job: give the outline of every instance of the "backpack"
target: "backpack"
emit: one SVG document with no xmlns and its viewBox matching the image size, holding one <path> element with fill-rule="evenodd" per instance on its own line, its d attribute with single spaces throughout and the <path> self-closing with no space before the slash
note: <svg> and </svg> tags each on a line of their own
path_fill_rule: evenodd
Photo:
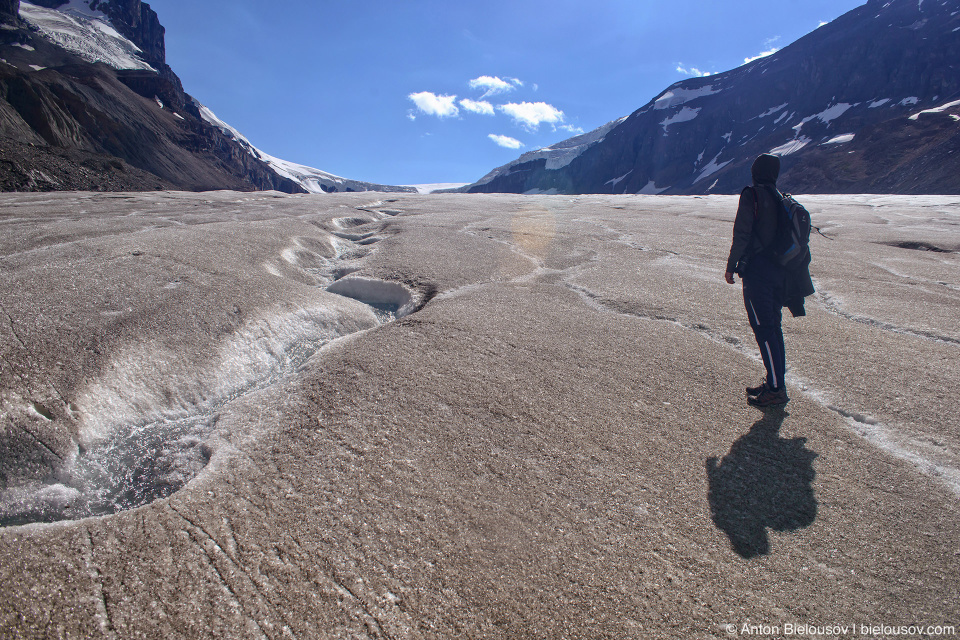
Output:
<svg viewBox="0 0 960 640">
<path fill-rule="evenodd" d="M 793 270 L 805 267 L 809 262 L 809 239 L 811 228 L 811 216 L 804 206 L 789 194 L 783 194 L 780 203 L 777 230 L 774 242 L 769 248 L 777 262 L 789 270 Z"/>
<path fill-rule="evenodd" d="M 801 269 L 810 262 L 809 237 L 812 227 L 811 216 L 804 206 L 789 194 L 782 194 L 774 188 L 772 192 L 779 203 L 777 210 L 777 224 L 776 231 L 773 241 L 763 250 L 779 264 L 789 271 Z M 759 204 L 759 197 L 755 196 L 755 202 Z"/>
</svg>

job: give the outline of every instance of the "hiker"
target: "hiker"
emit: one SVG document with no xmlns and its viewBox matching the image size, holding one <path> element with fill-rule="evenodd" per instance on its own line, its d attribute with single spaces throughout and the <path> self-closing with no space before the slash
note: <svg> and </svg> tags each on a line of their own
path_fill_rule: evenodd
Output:
<svg viewBox="0 0 960 640">
<path fill-rule="evenodd" d="M 809 252 L 799 267 L 786 268 L 779 263 L 771 250 L 777 238 L 782 195 L 777 191 L 776 184 L 780 169 L 780 157 L 762 153 L 752 165 L 753 185 L 742 190 L 733 230 L 733 239 L 724 277 L 727 284 L 734 284 L 734 274 L 741 275 L 744 302 L 749 322 L 755 336 L 766 371 L 766 378 L 759 386 L 746 388 L 748 403 L 759 408 L 786 404 L 789 400 L 784 379 L 786 364 L 781 318 L 782 307 L 787 306 L 794 317 L 804 315 L 803 298 L 814 291 L 808 268 Z"/>
</svg>

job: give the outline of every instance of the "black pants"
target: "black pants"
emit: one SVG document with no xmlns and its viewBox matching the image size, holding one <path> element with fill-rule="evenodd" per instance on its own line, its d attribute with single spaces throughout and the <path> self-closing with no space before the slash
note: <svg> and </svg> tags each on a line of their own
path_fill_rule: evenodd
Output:
<svg viewBox="0 0 960 640">
<path fill-rule="evenodd" d="M 756 339 L 767 374 L 767 384 L 770 389 L 778 390 L 785 387 L 784 378 L 786 366 L 783 334 L 781 325 L 786 276 L 784 269 L 764 256 L 759 254 L 753 258 L 742 276 L 744 302 L 750 324 Z"/>
</svg>

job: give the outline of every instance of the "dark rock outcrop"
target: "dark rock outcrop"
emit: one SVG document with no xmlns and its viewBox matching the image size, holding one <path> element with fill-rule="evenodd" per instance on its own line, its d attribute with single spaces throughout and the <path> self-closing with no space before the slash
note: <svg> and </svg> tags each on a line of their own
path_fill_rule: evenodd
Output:
<svg viewBox="0 0 960 640">
<path fill-rule="evenodd" d="M 15 25 L 19 25 L 19 8 L 20 0 L 0 0 L 0 24 Z"/>
<path fill-rule="evenodd" d="M 160 23 L 158 16 L 147 3 L 143 3 L 138 0 L 109 0 L 98 3 L 94 2 L 91 6 L 104 11 L 121 34 L 136 44 L 143 52 L 143 60 L 157 68 L 166 67 L 165 52 L 165 29 Z"/>
<path fill-rule="evenodd" d="M 679 194 L 737 193 L 750 176 L 749 165 L 759 153 L 773 152 L 783 156 L 782 188 L 798 192 L 960 193 L 960 146 L 947 121 L 960 111 L 952 107 L 938 115 L 941 127 L 925 114 L 915 121 L 909 118 L 923 110 L 942 106 L 960 98 L 960 37 L 960 1 L 872 0 L 774 54 L 725 73 L 678 82 L 587 146 L 567 164 L 530 154 L 496 170 L 463 190 L 478 192 L 554 191 L 561 193 L 656 193 Z"/>
</svg>

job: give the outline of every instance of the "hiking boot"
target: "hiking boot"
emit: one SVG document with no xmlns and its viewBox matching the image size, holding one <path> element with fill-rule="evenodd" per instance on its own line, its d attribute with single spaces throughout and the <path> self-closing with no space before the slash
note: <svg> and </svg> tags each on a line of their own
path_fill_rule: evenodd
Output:
<svg viewBox="0 0 960 640">
<path fill-rule="evenodd" d="M 746 396 L 757 396 L 765 390 L 767 389 L 767 385 L 764 379 L 758 386 L 752 387 L 746 387 Z"/>
<path fill-rule="evenodd" d="M 781 388 L 776 390 L 765 388 L 757 396 L 748 396 L 747 401 L 750 405 L 761 408 L 786 404 L 789 400 L 785 388 Z"/>
</svg>

